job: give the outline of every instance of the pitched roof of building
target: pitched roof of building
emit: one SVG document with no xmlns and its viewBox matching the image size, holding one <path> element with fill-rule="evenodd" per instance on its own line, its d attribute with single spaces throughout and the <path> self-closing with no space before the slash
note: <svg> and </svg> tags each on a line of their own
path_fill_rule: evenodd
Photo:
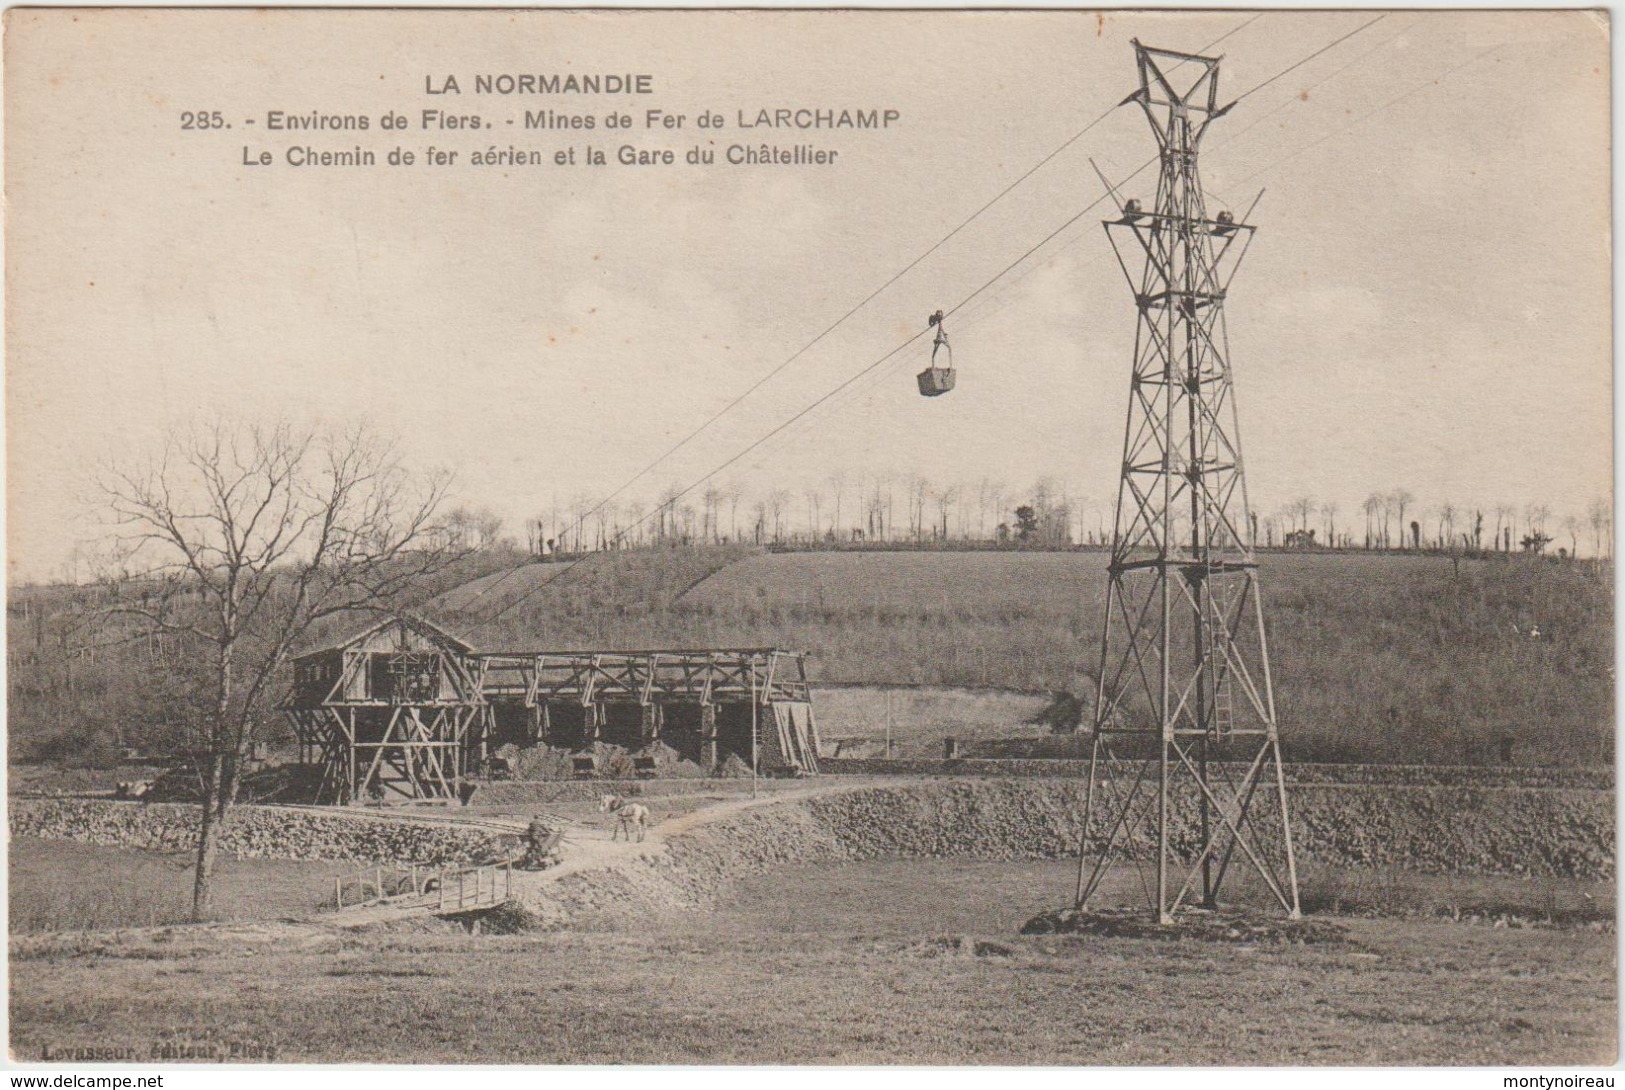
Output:
<svg viewBox="0 0 1625 1090">
<path fill-rule="evenodd" d="M 330 634 L 317 638 L 310 643 L 299 648 L 294 657 L 301 658 L 350 648 L 367 641 L 392 626 L 403 626 L 434 642 L 461 652 L 471 652 L 475 650 L 473 645 L 436 624 L 418 615 L 405 613 L 397 615 L 388 615 L 362 630 L 334 623 Z M 360 621 L 363 613 L 355 618 Z"/>
</svg>

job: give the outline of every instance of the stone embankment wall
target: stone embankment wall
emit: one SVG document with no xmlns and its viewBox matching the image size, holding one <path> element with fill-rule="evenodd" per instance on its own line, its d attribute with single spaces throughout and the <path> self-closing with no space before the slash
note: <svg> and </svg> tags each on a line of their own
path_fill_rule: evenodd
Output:
<svg viewBox="0 0 1625 1090">
<path fill-rule="evenodd" d="M 1612 790 L 1615 776 L 1611 768 L 1551 768 L 1508 766 L 1456 766 L 1313 764 L 1288 762 L 1284 769 L 1289 784 L 1323 784 L 1400 786 L 1513 787 Z M 1089 770 L 1088 760 L 1037 758 L 901 758 L 820 758 L 820 771 L 832 775 L 970 777 L 1085 778 Z M 1243 766 L 1231 766 L 1235 776 L 1244 771 Z"/>
<path fill-rule="evenodd" d="M 1435 873 L 1549 876 L 1609 881 L 1615 873 L 1615 820 L 1613 792 L 1589 789 L 1311 784 L 1296 784 L 1288 790 L 1295 849 L 1300 860 L 1336 866 L 1396 867 Z M 1053 858 L 1077 853 L 1086 785 L 1078 780 L 1017 779 L 997 781 L 967 779 L 839 792 L 809 799 L 803 804 L 819 829 L 834 839 L 848 858 L 962 855 L 983 858 Z M 1193 859 L 1200 846 L 1195 819 L 1196 790 L 1187 778 L 1173 783 L 1175 849 Z M 1278 837 L 1279 811 L 1272 792 L 1260 790 L 1251 812 L 1263 841 Z"/>
<path fill-rule="evenodd" d="M 496 828 L 325 811 L 241 805 L 231 811 L 221 831 L 220 851 L 243 858 L 415 863 L 437 865 L 477 862 L 500 852 L 504 833 Z M 129 849 L 171 852 L 195 848 L 199 816 L 197 806 L 129 803 L 81 799 L 12 799 L 9 803 L 10 835 L 79 841 Z"/>
<path fill-rule="evenodd" d="M 764 806 L 703 826 L 670 842 L 669 855 L 697 877 L 782 863 L 891 857 L 1058 858 L 1077 854 L 1085 785 L 1077 780 L 1018 779 L 998 781 L 968 779 L 858 788 Z M 1295 847 L 1299 861 L 1335 866 L 1406 868 L 1423 872 L 1611 880 L 1615 872 L 1615 826 L 1613 793 L 1599 790 L 1462 787 L 1367 787 L 1298 784 L 1288 792 Z M 1181 818 L 1172 827 L 1176 851 L 1192 859 L 1200 846 L 1193 816 L 1194 786 L 1175 784 L 1173 798 Z M 1253 802 L 1259 840 L 1270 841 L 1280 828 L 1274 798 L 1261 792 Z"/>
</svg>

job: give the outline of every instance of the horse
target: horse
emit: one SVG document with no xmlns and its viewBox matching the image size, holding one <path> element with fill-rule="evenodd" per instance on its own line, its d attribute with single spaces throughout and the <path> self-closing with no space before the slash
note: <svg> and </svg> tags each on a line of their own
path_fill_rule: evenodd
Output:
<svg viewBox="0 0 1625 1090">
<path fill-rule="evenodd" d="M 638 842 L 643 842 L 649 817 L 649 809 L 641 804 L 614 795 L 604 795 L 600 801 L 600 813 L 616 814 L 616 824 L 612 832 L 612 841 L 616 840 L 620 832 L 625 831 L 629 843 L 631 840 L 631 829 L 636 826 Z"/>
</svg>

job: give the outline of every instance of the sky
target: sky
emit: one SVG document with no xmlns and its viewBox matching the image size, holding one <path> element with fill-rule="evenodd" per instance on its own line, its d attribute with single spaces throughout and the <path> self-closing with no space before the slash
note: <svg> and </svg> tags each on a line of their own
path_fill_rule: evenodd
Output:
<svg viewBox="0 0 1625 1090">
<path fill-rule="evenodd" d="M 1098 508 L 1115 496 L 1136 313 L 1102 231 L 1098 167 L 1129 196 L 1153 197 L 1152 134 L 1136 108 L 1110 109 L 1136 86 L 1132 42 L 1195 51 L 1222 37 L 1221 98 L 1260 86 L 1210 129 L 1201 160 L 1210 208 L 1255 209 L 1258 236 L 1230 290 L 1227 313 L 1250 495 L 1265 514 L 1302 495 L 1337 503 L 1348 525 L 1368 493 L 1405 488 L 1430 508 L 1545 504 L 1560 518 L 1612 493 L 1608 47 L 1606 18 L 1591 12 L 946 13 L 21 11 L 8 12 L 6 69 L 8 574 L 13 581 L 58 578 L 99 531 L 95 468 L 155 449 L 166 429 L 214 413 L 335 425 L 362 418 L 398 440 L 411 465 L 455 469 L 457 498 L 519 523 L 578 497 L 608 495 L 778 367 L 789 364 L 640 480 L 623 501 L 715 477 L 754 491 L 920 473 L 938 482 L 1002 481 L 1013 495 L 1043 475 Z M 476 73 L 650 73 L 652 95 L 473 95 Z M 881 131 L 739 130 L 737 114 L 782 108 L 897 110 L 898 122 Z M 838 150 L 826 166 L 686 166 L 686 150 L 765 142 Z M 959 384 L 949 397 L 921 399 L 912 378 L 930 352 L 926 336 L 866 372 L 947 308 Z M 284 159 L 291 146 L 416 150 L 413 166 L 291 168 Z M 369 116 L 369 132 L 267 133 L 271 110 Z M 524 132 L 526 108 L 594 115 L 594 132 Z M 472 151 L 511 146 L 544 151 L 546 166 L 473 167 Z M 422 109 L 493 120 L 495 131 L 422 130 Z M 620 146 L 675 152 L 672 167 L 614 164 Z M 554 152 L 606 150 L 607 166 L 553 166 Z M 860 372 L 864 376 L 749 453 L 740 453 Z M 217 111 L 232 129 L 182 129 L 182 114 Z M 642 127 L 649 108 L 686 115 L 681 131 Z M 947 234 L 1052 152 L 1054 157 L 945 241 Z M 422 162 L 429 146 L 460 153 L 452 166 Z M 630 113 L 630 131 L 604 130 L 605 113 Z M 695 129 L 699 112 L 723 115 L 724 128 Z M 407 117 L 405 132 L 380 130 L 384 113 Z M 464 94 L 426 94 L 453 74 Z"/>
</svg>

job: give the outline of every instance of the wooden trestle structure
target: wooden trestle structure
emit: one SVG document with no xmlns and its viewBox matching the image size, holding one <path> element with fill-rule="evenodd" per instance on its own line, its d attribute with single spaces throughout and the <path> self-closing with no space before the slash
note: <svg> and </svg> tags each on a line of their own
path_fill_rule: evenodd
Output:
<svg viewBox="0 0 1625 1090">
<path fill-rule="evenodd" d="M 342 804 L 392 798 L 454 798 L 496 747 L 546 745 L 575 751 L 595 761 L 598 742 L 636 752 L 660 741 L 706 769 L 715 769 L 732 755 L 749 763 L 754 753 L 763 771 L 817 772 L 818 739 L 802 653 L 772 648 L 590 652 L 480 652 L 428 622 L 407 618 L 388 621 L 344 642 L 297 657 L 293 688 L 281 706 L 298 736 L 303 764 L 320 766 L 319 801 Z"/>
<path fill-rule="evenodd" d="M 381 624 L 339 644 L 307 653 L 294 661 L 294 685 L 281 706 L 290 719 L 299 742 L 302 763 L 322 767 L 317 799 L 340 804 L 387 798 L 455 797 L 467 770 L 468 744 L 481 707 L 478 689 L 465 657 L 473 648 L 440 629 L 418 619 L 396 619 Z"/>
<path fill-rule="evenodd" d="M 661 740 L 704 767 L 713 768 L 730 752 L 748 760 L 753 730 L 767 767 L 816 772 L 818 740 L 805 671 L 805 653 L 770 648 L 601 652 L 506 652 L 469 655 L 483 703 L 483 742 L 551 745 L 580 750 L 600 741 L 637 749 Z"/>
</svg>

